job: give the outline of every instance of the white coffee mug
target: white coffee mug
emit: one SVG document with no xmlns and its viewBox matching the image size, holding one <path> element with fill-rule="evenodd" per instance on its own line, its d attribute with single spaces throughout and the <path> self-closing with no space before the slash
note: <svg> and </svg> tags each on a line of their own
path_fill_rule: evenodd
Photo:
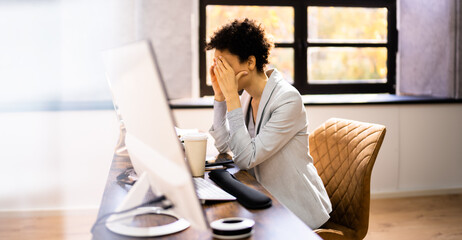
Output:
<svg viewBox="0 0 462 240">
<path fill-rule="evenodd" d="M 181 137 L 184 141 L 186 156 L 190 166 L 192 175 L 194 177 L 199 177 L 204 175 L 205 169 L 206 152 L 207 146 L 207 134 L 203 133 L 189 133 Z"/>
</svg>

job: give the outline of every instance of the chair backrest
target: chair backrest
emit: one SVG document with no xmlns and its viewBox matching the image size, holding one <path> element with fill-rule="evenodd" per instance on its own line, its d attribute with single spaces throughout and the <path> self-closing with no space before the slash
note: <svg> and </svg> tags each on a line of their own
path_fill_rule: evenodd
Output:
<svg viewBox="0 0 462 240">
<path fill-rule="evenodd" d="M 358 238 L 362 239 L 367 233 L 369 218 L 370 190 L 370 184 L 371 172 L 385 135 L 386 130 L 385 126 L 349 120 L 335 118 L 331 118 L 324 123 L 309 135 L 309 149 L 315 165 L 320 176 L 323 181 L 332 204 L 331 222 L 345 226 L 355 231 Z"/>
</svg>

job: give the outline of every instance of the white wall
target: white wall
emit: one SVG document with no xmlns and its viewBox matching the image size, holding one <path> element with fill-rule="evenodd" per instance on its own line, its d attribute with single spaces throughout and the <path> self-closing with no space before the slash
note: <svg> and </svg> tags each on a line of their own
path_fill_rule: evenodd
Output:
<svg viewBox="0 0 462 240">
<path fill-rule="evenodd" d="M 199 85 L 197 78 L 197 69 L 192 69 L 199 67 L 192 64 L 198 57 L 194 53 L 198 47 L 198 42 L 192 46 L 192 42 L 198 41 L 193 36 L 198 29 L 194 24 L 194 19 L 193 15 L 198 7 L 198 1 L 192 0 L 172 0 L 168 1 L 162 0 L 137 0 L 135 10 L 137 39 L 150 39 L 153 45 L 165 83 L 167 92 L 170 99 L 176 99 L 180 98 L 191 97 L 193 93 L 198 91 Z"/>
</svg>

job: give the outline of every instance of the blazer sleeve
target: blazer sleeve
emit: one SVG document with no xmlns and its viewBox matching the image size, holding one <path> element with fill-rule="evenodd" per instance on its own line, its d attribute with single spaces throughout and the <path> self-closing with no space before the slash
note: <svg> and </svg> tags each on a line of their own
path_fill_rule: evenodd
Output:
<svg viewBox="0 0 462 240">
<path fill-rule="evenodd" d="M 233 111 L 228 113 L 228 118 L 230 130 L 230 135 L 228 143 L 229 147 L 233 153 L 235 163 L 242 169 L 250 169 L 263 162 L 277 152 L 291 140 L 300 130 L 306 126 L 306 115 L 300 95 L 295 92 L 286 92 L 273 101 L 274 105 L 270 107 L 270 118 L 262 128 L 253 140 L 250 136 L 244 122 L 244 116 L 241 110 L 235 112 Z"/>
<path fill-rule="evenodd" d="M 228 123 L 226 118 L 226 114 L 227 108 L 226 102 L 220 102 L 214 101 L 214 121 L 212 126 L 209 131 L 210 135 L 215 139 L 215 146 L 220 153 L 225 153 L 230 151 L 229 146 L 228 148 L 229 128 Z"/>
</svg>

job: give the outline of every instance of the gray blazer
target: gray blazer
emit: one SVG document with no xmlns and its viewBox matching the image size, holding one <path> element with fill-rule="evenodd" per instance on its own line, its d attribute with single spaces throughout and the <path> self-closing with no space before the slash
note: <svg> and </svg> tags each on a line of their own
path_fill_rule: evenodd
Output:
<svg viewBox="0 0 462 240">
<path fill-rule="evenodd" d="M 220 153 L 230 151 L 234 154 L 234 161 L 239 168 L 252 170 L 257 180 L 273 195 L 311 228 L 316 229 L 326 222 L 332 209 L 330 201 L 323 184 L 318 174 L 308 150 L 308 139 L 306 111 L 299 92 L 293 86 L 286 82 L 277 70 L 271 70 L 266 74 L 271 74 L 262 94 L 255 123 L 255 138 L 251 138 L 244 121 L 249 108 L 251 96 L 245 90 L 241 97 L 242 108 L 227 113 L 226 123 L 219 126 L 212 126 L 209 133 L 215 138 L 215 145 Z M 221 112 L 215 110 L 215 114 L 225 114 Z"/>
</svg>

